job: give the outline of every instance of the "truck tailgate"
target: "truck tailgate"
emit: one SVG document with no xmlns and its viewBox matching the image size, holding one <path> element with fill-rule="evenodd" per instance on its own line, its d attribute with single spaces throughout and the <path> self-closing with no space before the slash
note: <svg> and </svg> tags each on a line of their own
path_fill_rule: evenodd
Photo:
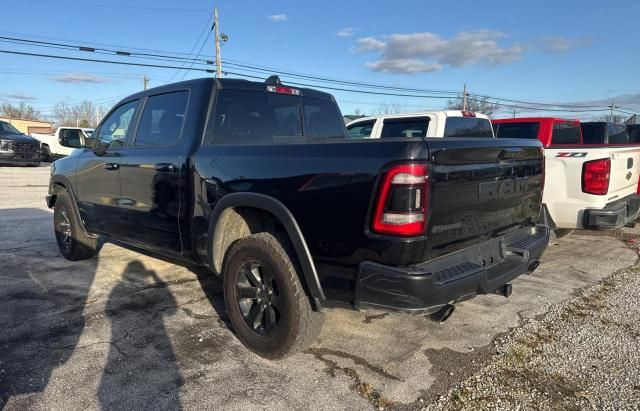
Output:
<svg viewBox="0 0 640 411">
<path fill-rule="evenodd" d="M 617 148 L 610 154 L 611 162 L 611 170 L 609 186 L 609 198 L 616 195 L 616 198 L 621 198 L 636 192 L 638 184 L 638 180 L 640 168 L 640 147 L 630 147 L 628 148 Z"/>
<path fill-rule="evenodd" d="M 458 138 L 454 139 L 427 139 L 431 166 L 430 174 L 431 182 L 430 204 L 431 210 L 428 229 L 425 257 L 430 258 L 460 249 L 536 223 L 541 209 L 543 174 L 543 156 L 540 144 L 536 141 L 523 140 Z"/>
</svg>

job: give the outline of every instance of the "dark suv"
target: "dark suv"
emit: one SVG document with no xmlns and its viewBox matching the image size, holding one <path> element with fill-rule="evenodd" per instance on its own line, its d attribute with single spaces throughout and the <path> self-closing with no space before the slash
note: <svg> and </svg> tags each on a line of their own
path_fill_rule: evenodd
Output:
<svg viewBox="0 0 640 411">
<path fill-rule="evenodd" d="M 16 164 L 38 166 L 40 163 L 40 142 L 16 129 L 13 125 L 5 121 L 0 121 L 0 164 Z"/>
<path fill-rule="evenodd" d="M 534 270 L 548 243 L 549 230 L 541 222 L 542 153 L 539 141 L 477 138 L 434 139 L 414 138 L 348 139 L 338 106 L 331 95 L 318 91 L 285 86 L 274 76 L 264 83 L 230 79 L 200 79 L 165 86 L 129 96 L 116 105 L 96 129 L 94 149 L 81 149 L 53 163 L 47 204 L 54 209 L 55 236 L 62 254 L 73 261 L 94 256 L 99 235 L 176 259 L 199 264 L 223 278 L 225 302 L 237 337 L 248 347 L 266 358 L 278 358 L 307 346 L 320 331 L 323 310 L 329 307 L 370 308 L 447 315 L 456 301 L 496 291 L 508 296 L 512 278 Z"/>
</svg>

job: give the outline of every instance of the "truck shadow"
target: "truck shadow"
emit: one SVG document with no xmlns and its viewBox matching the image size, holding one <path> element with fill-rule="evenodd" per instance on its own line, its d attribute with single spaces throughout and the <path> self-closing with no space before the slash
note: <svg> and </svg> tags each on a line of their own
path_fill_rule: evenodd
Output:
<svg viewBox="0 0 640 411">
<path fill-rule="evenodd" d="M 164 317 L 176 314 L 178 308 L 176 300 L 169 289 L 169 284 L 161 280 L 155 271 L 146 269 L 141 261 L 135 260 L 128 263 L 118 282 L 109 295 L 105 311 L 111 322 L 111 330 L 110 349 L 98 391 L 98 396 L 102 409 L 180 409 L 180 388 L 184 382 L 178 367 L 170 338 L 164 325 Z"/>
<path fill-rule="evenodd" d="M 1 410 L 13 396 L 43 392 L 47 386 L 54 370 L 68 361 L 77 345 L 85 325 L 84 310 L 98 264 L 98 257 L 69 265 L 59 254 L 53 233 L 51 213 L 39 208 L 0 209 L 0 305 L 0 405 Z"/>
</svg>

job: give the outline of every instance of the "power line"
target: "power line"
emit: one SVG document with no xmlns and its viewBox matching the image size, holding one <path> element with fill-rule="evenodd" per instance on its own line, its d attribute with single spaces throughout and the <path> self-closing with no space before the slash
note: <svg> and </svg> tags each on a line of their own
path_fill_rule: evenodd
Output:
<svg viewBox="0 0 640 411">
<path fill-rule="evenodd" d="M 232 67 L 240 68 L 244 70 L 269 74 L 277 73 L 283 76 L 298 78 L 305 80 L 351 86 L 416 93 L 430 93 L 446 95 L 450 98 L 460 97 L 460 93 L 456 91 L 435 90 L 382 85 L 377 84 L 335 79 L 327 77 L 304 74 L 262 66 L 225 59 L 225 64 Z M 193 51 L 199 42 L 207 28 L 211 19 L 209 18 L 204 29 L 201 33 L 198 40 L 187 57 L 180 57 L 161 54 L 141 53 L 66 44 L 38 41 L 0 36 L 0 40 L 25 42 L 44 46 L 63 47 L 85 51 L 104 51 L 116 54 L 120 56 L 128 56 L 142 58 L 150 58 L 158 60 L 183 61 L 182 67 L 188 62 L 192 62 L 191 67 L 195 64 L 213 64 L 212 60 L 206 59 L 200 60 L 199 55 L 195 58 L 191 58 Z M 490 99 L 505 107 L 518 107 L 518 104 L 526 104 L 532 110 L 537 109 L 541 111 L 570 111 L 563 108 L 580 109 L 591 111 L 608 108 L 604 105 L 589 105 L 554 103 L 543 103 L 497 97 L 473 93 L 468 93 L 468 97 L 475 97 L 477 101 L 481 99 Z M 513 105 L 498 102 L 519 103 Z M 549 110 L 543 110 L 546 106 Z"/>
<path fill-rule="evenodd" d="M 191 49 L 188 55 L 188 58 L 191 58 L 191 56 L 199 43 L 202 37 L 205 33 L 209 27 L 212 19 L 211 15 L 207 20 L 205 25 L 199 35 L 195 43 Z M 172 76 L 170 81 L 174 79 L 180 71 L 181 70 L 177 70 Z M 182 66 L 183 68 L 186 63 L 186 61 L 181 64 L 181 68 Z M 190 67 L 193 67 L 193 63 L 192 66 Z"/>
<path fill-rule="evenodd" d="M 107 8 L 127 9 L 148 10 L 163 11 L 178 12 L 205 12 L 208 10 L 202 9 L 171 8 L 161 7 L 156 7 L 142 6 L 115 4 L 93 3 L 63 0 L 30 0 L 34 2 L 46 4 L 63 4 L 68 5 L 92 7 Z"/>
<path fill-rule="evenodd" d="M 0 53 L 28 56 L 50 58 L 55 59 L 70 60 L 90 62 L 94 62 L 112 64 L 133 66 L 158 68 L 175 69 L 180 69 L 180 67 L 155 64 L 150 64 L 134 62 L 127 62 L 107 60 L 94 59 L 75 57 L 45 54 L 24 52 L 9 50 L 0 50 Z M 213 71 L 209 69 L 195 68 L 191 69 L 204 72 L 212 73 Z"/>
</svg>

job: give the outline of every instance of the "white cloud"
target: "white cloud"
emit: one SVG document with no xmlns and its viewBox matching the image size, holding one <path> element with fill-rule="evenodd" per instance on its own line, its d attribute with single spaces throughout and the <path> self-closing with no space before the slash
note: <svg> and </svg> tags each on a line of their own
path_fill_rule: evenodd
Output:
<svg viewBox="0 0 640 411">
<path fill-rule="evenodd" d="M 382 50 L 386 47 L 386 43 L 382 41 L 378 40 L 373 37 L 364 37 L 366 38 L 361 38 L 357 40 L 358 47 L 357 45 L 356 51 L 365 51 L 378 50 Z"/>
<path fill-rule="evenodd" d="M 351 37 L 354 33 L 355 29 L 352 27 L 347 27 L 338 31 L 335 35 L 339 37 Z"/>
<path fill-rule="evenodd" d="M 550 54 L 565 53 L 577 48 L 585 46 L 589 44 L 591 40 L 587 38 L 576 38 L 572 39 L 558 36 L 546 36 L 541 39 L 543 51 Z"/>
<path fill-rule="evenodd" d="M 276 14 L 272 15 L 269 15 L 268 18 L 273 22 L 283 22 L 288 20 L 288 16 L 285 14 Z"/>
<path fill-rule="evenodd" d="M 374 62 L 367 62 L 366 66 L 374 71 L 388 73 L 399 73 L 414 74 L 428 72 L 438 71 L 442 69 L 442 65 L 435 63 L 426 63 L 420 60 L 408 59 L 387 59 L 385 60 L 381 60 Z"/>
<path fill-rule="evenodd" d="M 51 80 L 59 82 L 68 83 L 92 83 L 96 84 L 103 83 L 107 81 L 107 79 L 90 74 L 82 73 L 70 73 L 59 76 L 51 77 Z"/>
<path fill-rule="evenodd" d="M 491 30 L 476 30 L 468 32 L 460 32 L 450 39 L 444 39 L 437 34 L 426 32 L 403 34 L 396 34 L 380 37 L 367 37 L 358 39 L 355 50 L 359 52 L 378 52 L 380 60 L 366 64 L 373 70 L 394 73 L 412 74 L 439 70 L 446 66 L 460 67 L 473 64 L 505 64 L 519 60 L 524 49 L 518 46 L 504 47 L 499 44 L 499 40 L 507 36 L 503 33 Z"/>
<path fill-rule="evenodd" d="M 37 97 L 30 95 L 22 93 L 9 93 L 3 95 L 8 99 L 15 100 L 28 101 L 32 101 L 37 100 Z"/>
</svg>

